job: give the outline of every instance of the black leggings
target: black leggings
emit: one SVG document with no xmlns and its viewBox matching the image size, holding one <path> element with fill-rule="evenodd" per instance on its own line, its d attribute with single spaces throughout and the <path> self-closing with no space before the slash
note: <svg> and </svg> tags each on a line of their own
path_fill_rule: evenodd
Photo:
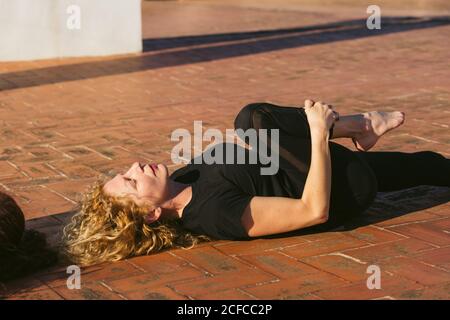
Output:
<svg viewBox="0 0 450 320">
<path fill-rule="evenodd" d="M 342 145 L 329 141 L 332 170 L 331 193 L 329 219 L 325 224 L 320 225 L 320 230 L 328 230 L 342 224 L 359 215 L 371 205 L 378 191 L 393 191 L 421 185 L 450 186 L 450 160 L 435 152 L 425 151 L 411 153 L 397 152 L 368 152 L 352 151 Z M 235 119 L 235 129 L 279 129 L 279 161 L 280 169 L 286 171 L 300 186 L 304 186 L 309 169 L 311 154 L 310 130 L 306 115 L 303 108 L 293 107 L 283 107 L 268 103 L 252 103 L 243 108 Z M 330 137 L 334 134 L 331 128 Z"/>
</svg>

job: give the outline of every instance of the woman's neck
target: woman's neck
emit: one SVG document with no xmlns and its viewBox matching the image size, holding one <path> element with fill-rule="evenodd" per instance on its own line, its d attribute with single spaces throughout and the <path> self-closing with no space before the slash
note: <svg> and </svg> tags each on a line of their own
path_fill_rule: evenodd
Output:
<svg viewBox="0 0 450 320">
<path fill-rule="evenodd" d="M 173 219 L 177 219 L 182 217 L 183 210 L 190 201 L 192 197 L 192 187 L 188 184 L 184 184 L 173 181 L 171 181 L 169 186 L 169 190 L 170 198 L 165 202 L 161 205 L 162 211 L 162 217 Z"/>
</svg>

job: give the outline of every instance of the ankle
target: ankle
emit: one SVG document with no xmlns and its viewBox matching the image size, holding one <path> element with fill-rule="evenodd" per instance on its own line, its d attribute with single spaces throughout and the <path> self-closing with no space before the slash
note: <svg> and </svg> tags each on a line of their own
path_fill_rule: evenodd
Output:
<svg viewBox="0 0 450 320">
<path fill-rule="evenodd" d="M 355 134 L 362 134 L 367 133 L 370 129 L 371 120 L 370 122 L 370 116 L 369 112 L 364 112 L 366 113 L 359 114 L 357 128 L 357 133 Z"/>
<path fill-rule="evenodd" d="M 335 125 L 332 138 L 357 138 L 369 130 L 370 121 L 365 114 L 360 113 L 360 114 L 349 115 L 341 116 L 339 120 L 335 122 Z"/>
<path fill-rule="evenodd" d="M 369 113 L 360 113 L 362 114 L 357 114 L 349 116 L 348 121 L 348 127 L 347 125 L 349 137 L 351 138 L 356 138 L 365 133 L 369 130 L 369 119 L 367 118 L 368 114 Z"/>
</svg>

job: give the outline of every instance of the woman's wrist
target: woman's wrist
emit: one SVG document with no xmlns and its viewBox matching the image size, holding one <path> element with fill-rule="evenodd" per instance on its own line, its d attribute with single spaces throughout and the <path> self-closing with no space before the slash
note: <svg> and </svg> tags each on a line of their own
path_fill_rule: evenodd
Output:
<svg viewBox="0 0 450 320">
<path fill-rule="evenodd" d="M 329 139 L 329 130 L 328 130 L 325 128 L 320 128 L 322 129 L 316 128 L 310 130 L 311 136 L 311 140 L 314 141 L 328 141 Z"/>
</svg>

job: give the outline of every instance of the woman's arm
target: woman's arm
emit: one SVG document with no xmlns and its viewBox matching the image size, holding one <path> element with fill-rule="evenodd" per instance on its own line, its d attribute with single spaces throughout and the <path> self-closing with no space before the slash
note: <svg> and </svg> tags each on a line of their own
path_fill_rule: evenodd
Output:
<svg viewBox="0 0 450 320">
<path fill-rule="evenodd" d="M 286 232 L 326 222 L 328 218 L 329 203 L 331 188 L 331 166 L 330 153 L 328 144 L 329 136 L 329 129 L 334 122 L 332 110 L 326 105 L 319 103 L 313 105 L 313 101 L 305 101 L 305 109 L 311 129 L 311 163 L 302 196 L 298 199 L 279 197 L 254 197 L 244 211 L 241 220 L 243 226 L 249 236 L 254 237 Z"/>
<path fill-rule="evenodd" d="M 313 212 L 320 218 L 320 222 L 326 222 L 328 218 L 329 202 L 331 191 L 331 161 L 328 141 L 329 141 L 328 131 L 324 131 L 320 132 L 315 130 L 311 130 L 311 141 L 312 145 L 311 152 L 311 163 L 302 196 L 302 200 L 307 203 L 308 207 Z"/>
</svg>

